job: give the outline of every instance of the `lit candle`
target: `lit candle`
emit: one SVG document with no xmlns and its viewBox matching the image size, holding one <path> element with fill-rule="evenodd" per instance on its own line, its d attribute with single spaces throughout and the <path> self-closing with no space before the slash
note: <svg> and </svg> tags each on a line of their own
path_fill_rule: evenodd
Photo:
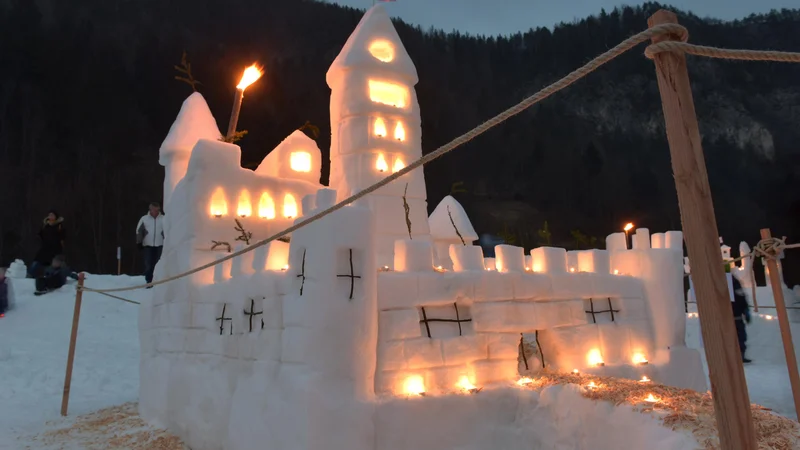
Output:
<svg viewBox="0 0 800 450">
<path fill-rule="evenodd" d="M 228 129 L 226 136 L 229 140 L 233 136 L 236 130 L 244 92 L 247 87 L 256 81 L 262 76 L 262 70 L 254 64 L 245 69 L 241 79 L 236 88 L 233 107 Z"/>
<path fill-rule="evenodd" d="M 645 375 L 646 376 L 643 376 L 641 380 L 639 380 L 640 382 L 645 383 L 652 381 Z"/>
<path fill-rule="evenodd" d="M 646 402 L 655 403 L 659 401 L 658 399 L 654 397 L 652 393 L 651 394 L 647 394 L 649 395 L 644 399 Z"/>
</svg>

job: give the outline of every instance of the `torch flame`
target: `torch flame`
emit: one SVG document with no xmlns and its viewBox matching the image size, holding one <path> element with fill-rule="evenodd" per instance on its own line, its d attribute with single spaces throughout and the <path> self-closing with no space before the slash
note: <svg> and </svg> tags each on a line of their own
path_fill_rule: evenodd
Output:
<svg viewBox="0 0 800 450">
<path fill-rule="evenodd" d="M 244 91 L 246 88 L 259 79 L 262 75 L 262 68 L 258 67 L 254 62 L 254 64 L 246 68 L 243 73 L 242 77 L 238 85 L 237 84 L 237 89 Z"/>
<path fill-rule="evenodd" d="M 624 227 L 624 231 L 631 231 L 629 230 L 633 229 L 634 225 L 633 223 L 627 223 Z"/>
</svg>

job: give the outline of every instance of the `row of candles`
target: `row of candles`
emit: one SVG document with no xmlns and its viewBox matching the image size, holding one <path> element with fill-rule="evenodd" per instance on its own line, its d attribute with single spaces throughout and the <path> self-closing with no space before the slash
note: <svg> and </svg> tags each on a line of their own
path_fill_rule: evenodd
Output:
<svg viewBox="0 0 800 450">
<path fill-rule="evenodd" d="M 776 317 L 772 315 L 762 314 L 759 313 L 758 316 L 767 320 L 772 320 L 776 318 Z M 687 314 L 687 318 L 699 318 L 699 313 L 697 312 L 689 312 L 685 314 Z"/>
</svg>

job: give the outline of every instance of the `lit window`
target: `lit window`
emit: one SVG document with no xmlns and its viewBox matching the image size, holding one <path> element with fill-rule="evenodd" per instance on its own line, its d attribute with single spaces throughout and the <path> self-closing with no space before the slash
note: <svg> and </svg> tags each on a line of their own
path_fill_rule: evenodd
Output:
<svg viewBox="0 0 800 450">
<path fill-rule="evenodd" d="M 250 195 L 247 190 L 242 190 L 239 196 L 237 210 L 237 215 L 242 218 L 249 217 L 252 213 L 252 209 Z"/>
<path fill-rule="evenodd" d="M 211 198 L 210 207 L 210 214 L 215 217 L 219 218 L 226 214 L 227 214 L 227 203 L 223 189 L 219 186 L 214 192 Z"/>
<path fill-rule="evenodd" d="M 307 152 L 292 152 L 290 155 L 290 165 L 291 169 L 297 172 L 310 172 L 312 167 L 311 155 Z"/>
<path fill-rule="evenodd" d="M 394 135 L 395 139 L 399 141 L 405 141 L 406 137 L 406 134 L 403 126 L 401 122 L 398 122 L 395 128 Z"/>
<path fill-rule="evenodd" d="M 393 166 L 393 173 L 397 172 L 403 169 L 405 166 L 401 158 L 398 157 L 395 161 L 394 165 Z"/>
<path fill-rule="evenodd" d="M 292 218 L 297 217 L 298 213 L 298 209 L 296 201 L 292 194 L 286 194 L 284 198 L 283 212 L 284 218 Z"/>
<path fill-rule="evenodd" d="M 387 172 L 389 168 L 385 158 L 383 154 L 379 154 L 377 159 L 376 162 L 376 169 L 380 172 Z"/>
<path fill-rule="evenodd" d="M 373 57 L 383 62 L 391 62 L 394 58 L 394 49 L 393 45 L 389 42 L 385 40 L 378 40 L 371 43 L 369 47 L 369 51 Z"/>
<path fill-rule="evenodd" d="M 265 219 L 275 219 L 275 207 L 274 202 L 270 195 L 266 192 L 261 195 L 258 208 L 259 217 Z"/>
<path fill-rule="evenodd" d="M 384 137 L 387 135 L 387 131 L 386 126 L 382 118 L 377 118 L 374 125 L 374 135 L 378 137 Z"/>
<path fill-rule="evenodd" d="M 370 80 L 368 81 L 370 99 L 374 102 L 388 105 L 400 108 L 405 108 L 408 104 L 409 93 L 406 87 L 396 84 L 378 81 Z"/>
</svg>

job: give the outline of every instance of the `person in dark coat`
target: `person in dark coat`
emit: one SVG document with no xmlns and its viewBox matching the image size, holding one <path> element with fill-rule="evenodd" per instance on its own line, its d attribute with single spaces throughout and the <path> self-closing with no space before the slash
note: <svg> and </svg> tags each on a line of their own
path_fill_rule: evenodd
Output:
<svg viewBox="0 0 800 450">
<path fill-rule="evenodd" d="M 68 278 L 78 279 L 78 275 L 67 266 L 63 255 L 57 255 L 52 261 L 51 265 L 45 271 L 44 275 L 36 278 L 36 288 L 35 295 L 40 295 L 60 288 L 66 283 Z"/>
<path fill-rule="evenodd" d="M 749 363 L 753 361 L 745 357 L 747 335 L 745 325 L 745 321 L 749 324 L 751 320 L 750 310 L 742 286 L 736 277 L 732 277 L 733 291 L 734 300 L 732 303 L 733 312 L 737 335 L 740 350 L 743 363 Z"/>
<path fill-rule="evenodd" d="M 0 318 L 4 317 L 7 310 L 9 306 L 8 295 L 8 287 L 7 282 L 5 276 L 5 268 L 0 268 Z"/>
<path fill-rule="evenodd" d="M 64 248 L 65 232 L 63 224 L 64 220 L 56 211 L 51 210 L 48 215 L 44 220 L 42 228 L 39 232 L 39 236 L 41 240 L 41 246 L 28 270 L 28 278 L 35 278 L 38 274 L 40 268 L 49 265 L 56 256 L 63 254 Z"/>
</svg>

